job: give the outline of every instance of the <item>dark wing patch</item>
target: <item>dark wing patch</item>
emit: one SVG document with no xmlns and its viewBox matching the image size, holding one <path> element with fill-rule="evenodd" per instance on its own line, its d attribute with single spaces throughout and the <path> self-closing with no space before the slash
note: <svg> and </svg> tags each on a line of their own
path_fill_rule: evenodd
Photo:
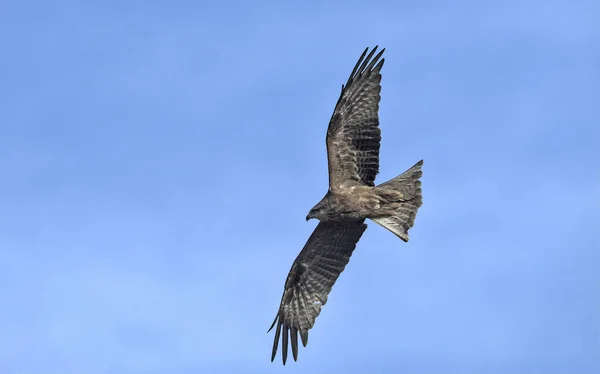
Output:
<svg viewBox="0 0 600 374">
<path fill-rule="evenodd" d="M 373 58 L 377 46 L 367 55 L 368 47 L 361 55 L 340 95 L 329 124 L 326 140 L 328 154 L 329 174 L 329 183 L 332 190 L 338 189 L 342 184 L 349 181 L 374 187 L 374 180 L 379 171 L 379 154 L 381 135 L 378 116 L 381 86 L 381 75 L 380 71 L 386 59 L 380 59 L 385 49 L 383 49 Z"/>
<path fill-rule="evenodd" d="M 362 221 L 342 225 L 336 225 L 320 222 L 295 260 L 292 266 L 286 281 L 280 307 L 276 317 L 269 331 L 277 324 L 272 353 L 271 362 L 275 358 L 280 337 L 282 338 L 282 359 L 285 366 L 288 352 L 288 340 L 291 340 L 293 358 L 297 361 L 298 351 L 298 333 L 304 347 L 308 343 L 308 330 L 313 327 L 315 320 L 320 313 L 322 306 L 326 304 L 330 292 L 334 284 L 347 265 L 357 243 L 368 226 Z"/>
</svg>

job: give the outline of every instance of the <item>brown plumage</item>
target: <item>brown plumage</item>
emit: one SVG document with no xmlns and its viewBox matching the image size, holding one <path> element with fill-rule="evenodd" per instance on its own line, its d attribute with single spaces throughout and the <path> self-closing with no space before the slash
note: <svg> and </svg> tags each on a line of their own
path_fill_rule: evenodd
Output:
<svg viewBox="0 0 600 374">
<path fill-rule="evenodd" d="M 329 124 L 326 139 L 329 175 L 329 188 L 324 198 L 311 209 L 306 219 L 317 218 L 320 222 L 293 263 L 286 281 L 278 313 L 269 331 L 276 325 L 271 361 L 275 358 L 280 337 L 282 342 L 282 359 L 285 366 L 288 353 L 288 341 L 292 347 L 293 359 L 298 360 L 298 334 L 304 347 L 308 340 L 308 330 L 312 328 L 336 280 L 345 268 L 360 238 L 366 229 L 365 219 L 369 218 L 392 232 L 405 242 L 409 240 L 408 231 L 413 225 L 418 209 L 422 203 L 420 183 L 422 160 L 402 174 L 378 186 L 373 183 L 379 171 L 379 152 L 381 136 L 378 114 L 381 86 L 381 69 L 384 63 L 382 56 L 384 49 L 374 56 L 377 46 L 367 56 L 368 48 L 361 55 L 340 95 Z"/>
</svg>

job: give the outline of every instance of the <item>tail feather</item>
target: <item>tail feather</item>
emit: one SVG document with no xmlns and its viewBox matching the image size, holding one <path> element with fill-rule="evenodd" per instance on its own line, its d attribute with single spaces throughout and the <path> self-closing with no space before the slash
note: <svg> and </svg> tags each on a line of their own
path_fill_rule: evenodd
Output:
<svg viewBox="0 0 600 374">
<path fill-rule="evenodd" d="M 413 227 L 417 212 L 422 203 L 421 181 L 422 171 L 423 159 L 402 174 L 376 187 L 376 189 L 381 195 L 389 198 L 390 202 L 391 214 L 389 213 L 385 216 L 372 218 L 372 220 L 387 229 L 406 242 L 409 240 L 408 230 Z"/>
</svg>

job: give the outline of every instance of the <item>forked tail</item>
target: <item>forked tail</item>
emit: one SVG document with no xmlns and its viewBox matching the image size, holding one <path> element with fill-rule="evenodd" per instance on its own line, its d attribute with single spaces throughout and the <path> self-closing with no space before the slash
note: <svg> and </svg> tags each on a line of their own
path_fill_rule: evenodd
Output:
<svg viewBox="0 0 600 374">
<path fill-rule="evenodd" d="M 387 209 L 387 215 L 382 217 L 370 218 L 374 221 L 392 232 L 405 242 L 409 240 L 408 230 L 413 226 L 417 212 L 422 203 L 421 181 L 418 179 L 423 175 L 421 170 L 423 163 L 423 159 L 412 167 L 400 175 L 374 188 L 389 200 L 389 210 Z"/>
</svg>

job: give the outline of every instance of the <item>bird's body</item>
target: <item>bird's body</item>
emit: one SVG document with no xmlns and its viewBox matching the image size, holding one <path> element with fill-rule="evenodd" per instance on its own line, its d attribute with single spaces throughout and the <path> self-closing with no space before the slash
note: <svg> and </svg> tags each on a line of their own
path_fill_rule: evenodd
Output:
<svg viewBox="0 0 600 374">
<path fill-rule="evenodd" d="M 373 188 L 366 186 L 354 186 L 350 187 L 346 187 L 335 192 L 329 191 L 324 197 L 309 213 L 307 219 L 315 218 L 322 222 L 343 224 L 349 222 L 363 220 L 380 208 L 381 204 L 380 200 L 372 192 Z"/>
<path fill-rule="evenodd" d="M 329 124 L 326 139 L 329 174 L 329 188 L 322 200 L 309 211 L 306 220 L 314 218 L 320 222 L 294 262 L 287 278 L 279 310 L 271 329 L 277 324 L 271 360 L 275 357 L 280 336 L 282 340 L 282 360 L 286 363 L 289 342 L 296 361 L 298 353 L 298 334 L 306 347 L 308 339 L 308 330 L 313 327 L 316 318 L 325 304 L 333 285 L 347 264 L 360 238 L 366 229 L 365 219 L 370 219 L 389 230 L 404 241 L 409 241 L 408 230 L 413 226 L 417 211 L 422 203 L 420 176 L 423 162 L 419 162 L 402 174 L 375 187 L 374 180 L 379 171 L 379 151 L 381 138 L 378 115 L 381 74 L 384 59 L 379 60 L 385 50 L 373 57 L 376 47 L 368 54 L 366 49 L 359 59 L 342 91 Z"/>
<path fill-rule="evenodd" d="M 334 191 L 328 191 L 324 198 L 310 212 L 306 219 L 315 218 L 322 222 L 343 224 L 350 222 L 363 220 L 367 218 L 374 219 L 393 215 L 400 205 L 410 199 L 413 195 L 407 195 L 400 191 L 391 188 L 379 187 L 373 187 L 362 185 L 354 185 L 350 186 L 346 186 Z"/>
</svg>

